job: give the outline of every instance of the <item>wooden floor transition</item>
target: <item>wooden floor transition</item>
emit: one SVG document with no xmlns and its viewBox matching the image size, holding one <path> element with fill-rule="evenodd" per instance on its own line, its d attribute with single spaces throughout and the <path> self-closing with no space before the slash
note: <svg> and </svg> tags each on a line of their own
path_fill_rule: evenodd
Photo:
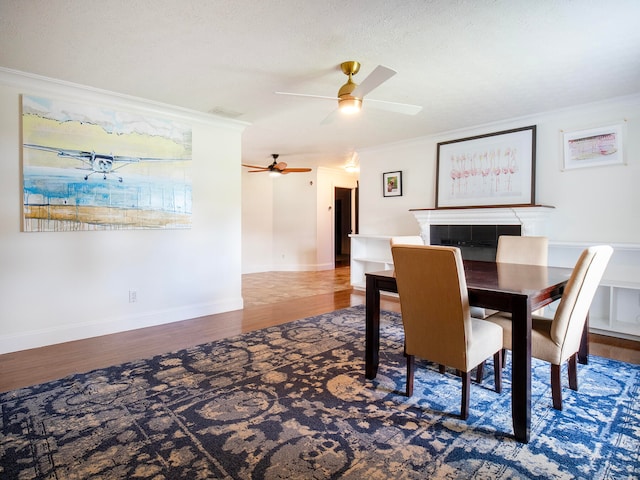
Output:
<svg viewBox="0 0 640 480">
<path fill-rule="evenodd" d="M 341 267 L 334 270 L 315 272 L 271 272 L 243 275 L 243 287 L 244 309 L 153 327 L 0 355 L 0 393 L 56 379 L 75 373 L 84 372 L 180 349 L 258 329 L 365 303 L 364 292 L 351 289 L 349 267 Z M 590 335 L 590 349 L 593 354 L 640 365 L 640 343 L 598 335 Z M 384 297 L 381 305 L 383 309 L 400 312 L 398 300 L 392 297 Z"/>
</svg>

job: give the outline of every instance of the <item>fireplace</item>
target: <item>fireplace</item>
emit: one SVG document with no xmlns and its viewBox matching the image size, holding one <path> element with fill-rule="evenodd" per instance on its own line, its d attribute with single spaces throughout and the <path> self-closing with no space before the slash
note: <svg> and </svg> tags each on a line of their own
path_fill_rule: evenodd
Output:
<svg viewBox="0 0 640 480">
<path fill-rule="evenodd" d="M 547 236 L 547 227 L 549 214 L 553 211 L 553 207 L 537 206 L 469 208 L 417 209 L 411 210 L 420 226 L 422 236 L 426 244 L 439 245 L 450 245 L 460 247 L 464 259 L 494 261 L 498 237 L 502 235 Z"/>
<path fill-rule="evenodd" d="M 460 248 L 463 259 L 474 260 L 495 261 L 497 247 L 498 237 L 502 235 L 510 235 L 521 236 L 521 225 L 430 225 L 430 244 L 437 245 L 455 246 Z"/>
</svg>

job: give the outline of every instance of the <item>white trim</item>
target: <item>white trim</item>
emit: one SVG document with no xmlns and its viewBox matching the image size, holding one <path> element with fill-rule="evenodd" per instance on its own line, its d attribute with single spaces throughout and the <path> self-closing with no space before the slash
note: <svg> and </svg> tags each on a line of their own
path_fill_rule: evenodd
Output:
<svg viewBox="0 0 640 480">
<path fill-rule="evenodd" d="M 36 95 L 49 94 L 69 97 L 69 91 L 73 89 L 73 99 L 91 101 L 107 102 L 112 106 L 130 107 L 133 102 L 137 108 L 152 114 L 165 116 L 169 115 L 186 120 L 201 122 L 240 131 L 244 130 L 250 124 L 246 122 L 225 118 L 210 114 L 150 100 L 64 81 L 38 75 L 0 67 L 0 84 L 18 89 L 22 92 Z"/>
<path fill-rule="evenodd" d="M 166 324 L 230 311 L 243 309 L 243 298 L 237 298 L 206 304 L 194 305 L 135 315 L 84 322 L 77 324 L 57 326 L 30 331 L 7 335 L 0 335 L 0 354 L 7 353 L 106 335 Z"/>
</svg>

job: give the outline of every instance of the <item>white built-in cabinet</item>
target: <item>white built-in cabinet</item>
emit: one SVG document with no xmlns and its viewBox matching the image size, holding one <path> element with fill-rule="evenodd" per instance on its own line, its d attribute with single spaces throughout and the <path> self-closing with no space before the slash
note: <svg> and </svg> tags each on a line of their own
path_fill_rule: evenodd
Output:
<svg viewBox="0 0 640 480">
<path fill-rule="evenodd" d="M 640 339 L 640 244 L 620 244 L 610 243 L 614 251 L 591 306 L 590 313 L 590 330 L 594 332 L 628 338 L 636 340 Z M 581 252 L 594 243 L 550 242 L 548 264 L 556 266 L 573 267 Z M 553 305 L 549 308 L 552 316 L 554 310 Z"/>
<path fill-rule="evenodd" d="M 351 234 L 351 257 L 350 266 L 351 284 L 354 288 L 361 289 L 365 289 L 365 273 L 393 269 L 393 263 L 390 245 L 391 236 L 379 235 L 357 235 Z"/>
</svg>

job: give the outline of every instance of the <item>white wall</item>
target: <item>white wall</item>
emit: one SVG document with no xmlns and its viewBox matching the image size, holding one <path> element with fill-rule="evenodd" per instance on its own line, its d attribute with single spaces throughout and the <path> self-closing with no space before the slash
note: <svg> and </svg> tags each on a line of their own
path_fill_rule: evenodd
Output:
<svg viewBox="0 0 640 480">
<path fill-rule="evenodd" d="M 554 206 L 548 230 L 551 242 L 581 242 L 640 243 L 640 224 L 638 210 L 640 203 L 640 96 L 633 96 L 578 107 L 461 130 L 360 151 L 360 233 L 399 235 L 419 233 L 419 227 L 409 209 L 434 207 L 437 143 L 444 141 L 537 124 L 536 187 L 536 203 Z M 561 132 L 616 124 L 625 121 L 626 129 L 624 140 L 627 165 L 562 171 Z M 382 173 L 397 170 L 403 171 L 403 197 L 382 197 Z"/>
<path fill-rule="evenodd" d="M 243 168 L 242 177 L 242 274 L 266 271 L 272 270 L 273 232 L 273 188 L 275 181 L 280 179 L 273 179 L 266 174 L 258 173 L 249 173 Z"/>
<path fill-rule="evenodd" d="M 315 270 L 317 253 L 316 236 L 316 219 L 317 191 L 316 172 L 290 174 L 268 180 L 273 180 L 273 201 L 274 205 L 273 220 L 273 244 L 272 259 L 273 269 L 277 271 L 308 270 Z"/>
<path fill-rule="evenodd" d="M 242 308 L 241 283 L 241 211 L 240 172 L 241 134 L 245 124 L 119 95 L 5 70 L 0 70 L 0 307 L 0 353 L 187 319 Z M 95 102 L 118 109 L 130 109 L 190 123 L 193 130 L 193 205 L 192 228 L 188 230 L 145 230 L 33 233 L 21 233 L 22 210 L 20 94 L 31 94 L 84 102 Z M 137 303 L 129 303 L 129 290 L 137 290 Z"/>
<path fill-rule="evenodd" d="M 330 269 L 334 267 L 334 187 L 356 188 L 357 175 L 324 168 L 319 168 L 307 173 L 297 173 L 271 179 L 267 174 L 242 173 L 242 222 L 243 226 L 242 243 L 242 273 L 271 271 L 310 271 Z"/>
</svg>

